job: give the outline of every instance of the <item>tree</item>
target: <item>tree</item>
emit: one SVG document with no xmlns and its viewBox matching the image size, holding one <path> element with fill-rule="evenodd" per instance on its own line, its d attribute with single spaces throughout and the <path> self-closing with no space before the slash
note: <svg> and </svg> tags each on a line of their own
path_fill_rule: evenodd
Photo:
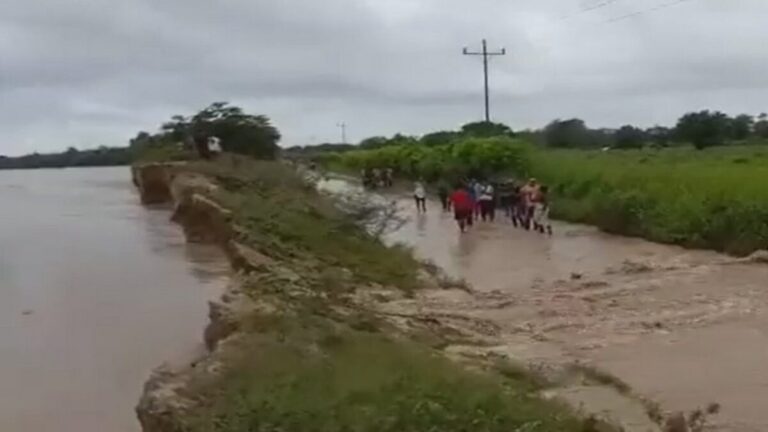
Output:
<svg viewBox="0 0 768 432">
<path fill-rule="evenodd" d="M 754 123 L 754 119 L 752 116 L 745 114 L 741 114 L 732 119 L 730 119 L 728 127 L 728 138 L 735 140 L 745 140 L 752 134 Z"/>
<path fill-rule="evenodd" d="M 374 149 L 383 147 L 387 145 L 388 139 L 382 136 L 373 136 L 375 137 L 370 137 L 363 140 L 359 143 L 359 147 L 363 149 Z"/>
<path fill-rule="evenodd" d="M 659 147 L 667 147 L 669 144 L 672 137 L 672 129 L 658 125 L 647 129 L 645 132 L 646 137 L 651 141 L 654 146 Z"/>
<path fill-rule="evenodd" d="M 461 137 L 460 133 L 453 131 L 438 131 L 421 136 L 420 143 L 427 146 L 436 146 L 449 144 Z"/>
<path fill-rule="evenodd" d="M 722 145 L 727 137 L 730 121 L 729 117 L 721 112 L 717 111 L 713 112 L 706 110 L 700 112 L 688 113 L 679 119 L 676 128 L 676 134 L 679 139 L 690 142 L 698 149 L 702 149 L 713 146 Z"/>
<path fill-rule="evenodd" d="M 514 134 L 510 127 L 501 123 L 487 122 L 483 121 L 481 122 L 475 122 L 466 124 L 462 126 L 461 131 L 464 135 L 481 138 L 503 136 L 513 136 Z"/>
<path fill-rule="evenodd" d="M 278 145 L 281 135 L 267 116 L 246 114 L 240 107 L 232 106 L 225 102 L 215 102 L 188 119 L 174 117 L 170 123 L 171 131 L 175 132 L 178 127 L 186 126 L 186 132 L 194 137 L 206 137 L 215 136 L 221 139 L 222 150 L 230 152 L 244 154 L 263 159 L 272 159 L 276 157 L 278 150 Z"/>
<path fill-rule="evenodd" d="M 592 146 L 592 140 L 590 137 L 590 132 L 587 128 L 583 120 L 578 119 L 562 120 L 557 119 L 546 126 L 544 130 L 544 137 L 546 145 L 552 147 L 575 148 L 586 148 Z"/>
<path fill-rule="evenodd" d="M 757 137 L 761 138 L 768 139 L 768 114 L 762 112 L 758 117 L 758 121 L 754 125 L 753 130 L 754 128 L 754 133 Z"/>
<path fill-rule="evenodd" d="M 615 134 L 615 140 L 614 147 L 621 149 L 631 149 L 642 148 L 646 138 L 644 132 L 640 129 L 630 125 L 624 125 Z"/>
</svg>

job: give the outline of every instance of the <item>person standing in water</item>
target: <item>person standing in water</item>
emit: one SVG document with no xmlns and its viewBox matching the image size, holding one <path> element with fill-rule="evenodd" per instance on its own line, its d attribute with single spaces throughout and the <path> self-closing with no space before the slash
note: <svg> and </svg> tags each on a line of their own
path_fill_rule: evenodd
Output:
<svg viewBox="0 0 768 432">
<path fill-rule="evenodd" d="M 534 206 L 533 217 L 533 226 L 535 230 L 543 234 L 546 233 L 552 236 L 552 229 L 549 220 L 549 208 L 548 186 L 541 186 L 533 197 Z"/>
<path fill-rule="evenodd" d="M 475 219 L 480 218 L 481 214 L 480 199 L 483 193 L 484 187 L 481 181 L 474 181 L 472 185 L 473 193 L 473 197 L 475 204 L 474 213 L 475 211 Z"/>
<path fill-rule="evenodd" d="M 426 213 L 427 209 L 426 208 L 426 192 L 424 187 L 421 182 L 416 182 L 414 189 L 414 197 L 416 204 L 417 212 L 421 212 Z"/>
<path fill-rule="evenodd" d="M 449 199 L 449 188 L 445 181 L 441 180 L 438 184 L 437 189 L 438 195 L 444 212 L 450 211 L 451 207 L 451 203 Z"/>
<path fill-rule="evenodd" d="M 489 221 L 493 222 L 495 219 L 495 202 L 494 189 L 490 182 L 481 187 L 482 189 L 479 198 L 479 205 L 481 217 L 484 222 Z"/>
<path fill-rule="evenodd" d="M 467 227 L 471 227 L 473 223 L 474 202 L 466 187 L 465 187 L 458 183 L 455 188 L 454 192 L 452 192 L 449 198 L 453 208 L 455 219 L 462 233 L 466 231 Z"/>
<path fill-rule="evenodd" d="M 523 227 L 529 231 L 532 227 L 532 222 L 535 204 L 534 197 L 539 193 L 539 186 L 537 180 L 534 178 L 530 178 L 527 184 L 521 188 L 521 197 L 524 208 L 523 221 Z"/>
</svg>

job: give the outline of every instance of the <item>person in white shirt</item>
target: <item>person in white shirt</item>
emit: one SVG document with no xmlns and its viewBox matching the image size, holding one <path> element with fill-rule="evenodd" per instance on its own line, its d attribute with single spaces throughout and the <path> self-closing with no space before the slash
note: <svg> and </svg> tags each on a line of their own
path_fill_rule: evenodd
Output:
<svg viewBox="0 0 768 432">
<path fill-rule="evenodd" d="M 210 152 L 214 154 L 218 154 L 222 152 L 221 144 L 221 140 L 216 136 L 212 136 L 208 138 L 208 147 Z"/>
<path fill-rule="evenodd" d="M 482 187 L 479 197 L 479 202 L 481 217 L 483 221 L 495 221 L 495 191 L 493 187 L 490 183 L 488 183 Z"/>
<path fill-rule="evenodd" d="M 424 187 L 421 182 L 416 182 L 414 189 L 414 197 L 416 204 L 417 212 L 422 212 L 426 213 L 426 192 Z"/>
</svg>

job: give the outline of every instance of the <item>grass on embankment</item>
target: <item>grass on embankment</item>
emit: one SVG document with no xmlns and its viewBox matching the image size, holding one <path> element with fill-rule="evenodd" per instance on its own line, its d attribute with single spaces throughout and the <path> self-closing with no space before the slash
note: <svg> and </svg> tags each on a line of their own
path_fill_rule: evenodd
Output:
<svg viewBox="0 0 768 432">
<path fill-rule="evenodd" d="M 396 341 L 382 334 L 330 328 L 327 323 L 315 320 L 282 327 L 279 331 L 259 334 L 238 360 L 239 364 L 216 385 L 215 395 L 190 421 L 190 431 L 389 431 L 393 432 L 416 431 L 514 431 L 525 425 L 534 426 L 533 431 L 582 431 L 582 423 L 558 405 L 538 399 L 525 379 L 507 380 L 501 377 L 469 372 L 426 349 L 405 341 Z"/>
<path fill-rule="evenodd" d="M 642 237 L 659 242 L 678 244 L 688 247 L 708 248 L 741 255 L 768 247 L 768 152 L 759 147 L 739 147 L 698 151 L 687 149 L 600 152 L 594 151 L 538 151 L 533 153 L 531 169 L 534 174 L 552 187 L 555 197 L 553 207 L 553 216 L 567 220 L 593 224 L 609 232 Z"/>
<path fill-rule="evenodd" d="M 563 406 L 537 398 L 535 381 L 524 373 L 471 372 L 445 359 L 436 351 L 389 327 L 369 312 L 340 313 L 338 306 L 349 306 L 343 295 L 374 282 L 411 291 L 418 289 L 419 264 L 405 249 L 389 248 L 364 233 L 333 206 L 331 201 L 305 185 L 286 165 L 237 161 L 194 165 L 190 168 L 216 177 L 225 188 L 214 197 L 232 210 L 234 220 L 246 229 L 238 238 L 296 273 L 300 278 L 284 277 L 273 267 L 262 269 L 277 276 L 254 275 L 245 288 L 255 299 L 277 298 L 287 309 L 256 314 L 247 323 L 246 333 L 221 376 L 193 384 L 192 392 L 199 405 L 178 430 L 192 432 L 298 431 L 469 431 L 508 432 L 518 430 L 553 432 L 584 431 L 582 422 Z"/>
</svg>

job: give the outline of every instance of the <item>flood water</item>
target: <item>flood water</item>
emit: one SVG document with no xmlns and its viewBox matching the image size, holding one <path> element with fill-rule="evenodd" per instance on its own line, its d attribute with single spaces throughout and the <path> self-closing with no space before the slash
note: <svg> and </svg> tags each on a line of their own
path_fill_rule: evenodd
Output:
<svg viewBox="0 0 768 432">
<path fill-rule="evenodd" d="M 594 228 L 555 222 L 552 238 L 518 229 L 502 217 L 494 223 L 478 223 L 468 234 L 460 235 L 451 214 L 443 213 L 435 202 L 429 203 L 427 215 L 417 215 L 412 200 L 397 198 L 402 213 L 410 220 L 386 239 L 411 245 L 418 256 L 435 262 L 454 276 L 464 278 L 473 286 L 474 294 L 427 292 L 415 299 L 402 301 L 395 307 L 437 317 L 445 324 L 469 332 L 493 346 L 492 350 L 533 364 L 586 362 L 620 377 L 638 393 L 660 402 L 667 411 L 689 411 L 715 401 L 722 405 L 722 412 L 711 420 L 712 430 L 746 432 L 768 430 L 768 323 L 768 264 L 746 263 L 713 252 L 695 251 L 602 233 Z M 339 180 L 331 180 L 322 185 L 331 191 L 349 190 L 350 186 Z"/>
<path fill-rule="evenodd" d="M 150 371 L 166 361 L 177 363 L 185 361 L 202 348 L 201 334 L 207 320 L 207 301 L 219 295 L 226 281 L 227 265 L 216 247 L 187 245 L 180 228 L 170 223 L 168 210 L 143 208 L 132 186 L 128 167 L 109 168 L 14 171 L 0 171 L 0 430 L 7 432 L 76 432 L 89 431 L 136 432 L 140 429 L 133 410 Z"/>
</svg>

